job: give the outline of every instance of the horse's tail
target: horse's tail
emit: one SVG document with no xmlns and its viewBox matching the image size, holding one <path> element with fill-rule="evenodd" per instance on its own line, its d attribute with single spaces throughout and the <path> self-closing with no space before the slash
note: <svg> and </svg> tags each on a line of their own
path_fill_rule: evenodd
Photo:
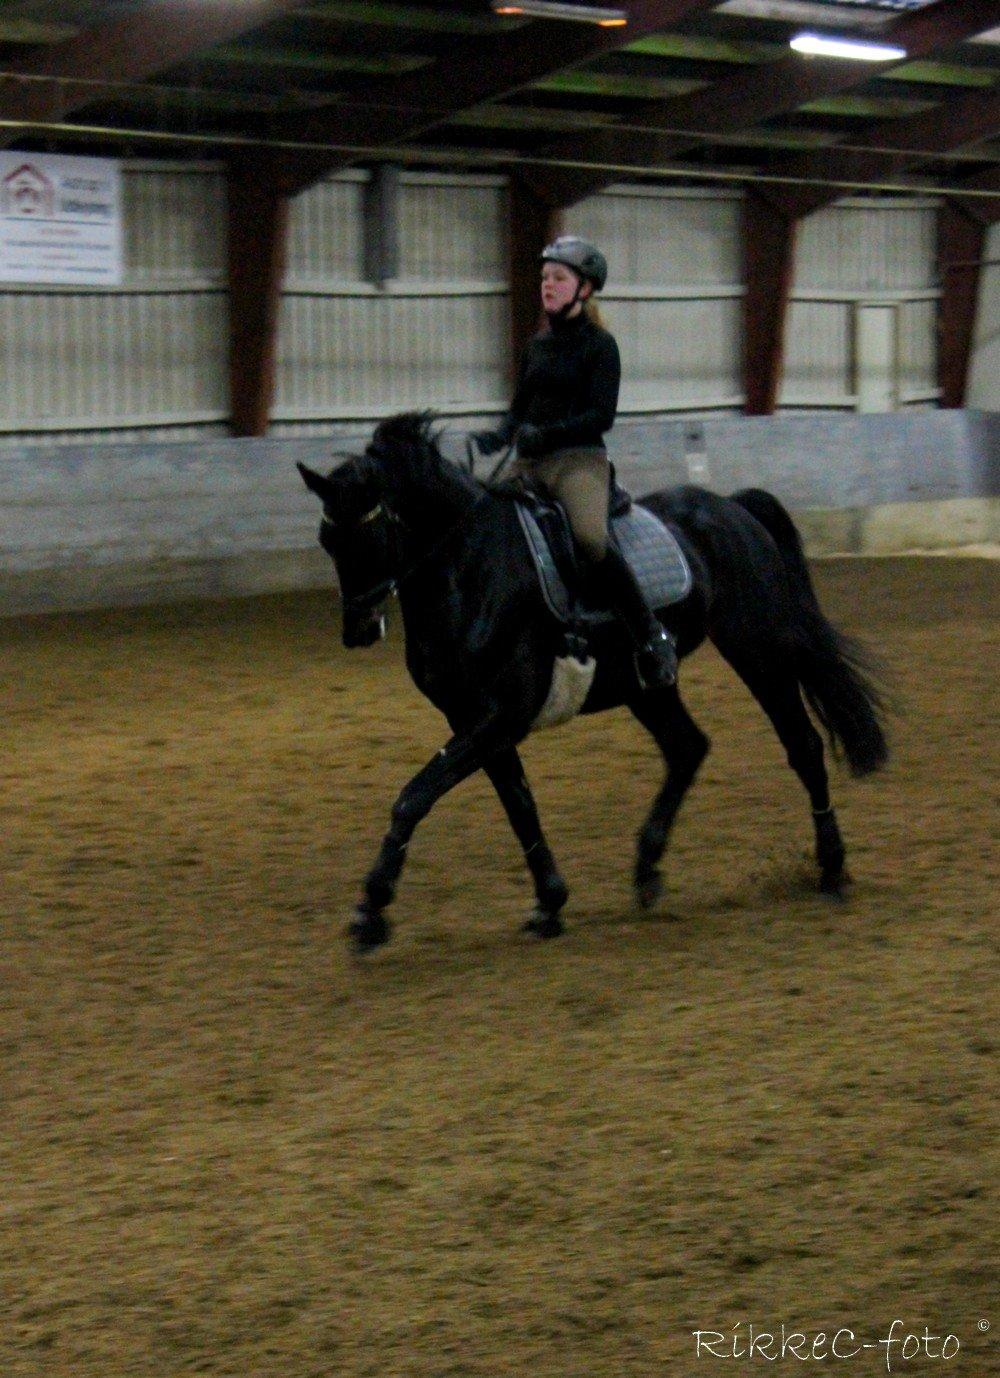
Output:
<svg viewBox="0 0 1000 1378">
<path fill-rule="evenodd" d="M 777 546 L 788 576 L 793 602 L 793 634 L 796 651 L 796 669 L 803 694 L 827 734 L 834 752 L 841 748 L 853 775 L 860 776 L 876 771 L 887 761 L 889 753 L 883 723 L 886 710 L 885 694 L 879 684 L 880 666 L 862 644 L 838 631 L 823 614 L 814 590 L 799 533 L 788 511 L 771 493 L 758 489 L 746 489 L 732 497 L 768 531 Z"/>
</svg>

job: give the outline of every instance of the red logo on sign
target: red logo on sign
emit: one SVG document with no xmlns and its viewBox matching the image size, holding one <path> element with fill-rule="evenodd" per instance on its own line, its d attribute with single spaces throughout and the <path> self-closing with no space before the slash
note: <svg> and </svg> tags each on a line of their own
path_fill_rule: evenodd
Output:
<svg viewBox="0 0 1000 1378">
<path fill-rule="evenodd" d="M 25 162 L 3 178 L 1 197 L 3 214 L 30 217 L 51 217 L 55 208 L 55 188 L 50 179 L 35 166 Z"/>
</svg>

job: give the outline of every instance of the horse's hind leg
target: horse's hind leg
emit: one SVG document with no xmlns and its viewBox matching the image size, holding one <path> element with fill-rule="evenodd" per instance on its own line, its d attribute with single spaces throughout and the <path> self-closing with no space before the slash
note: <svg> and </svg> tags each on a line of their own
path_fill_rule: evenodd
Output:
<svg viewBox="0 0 1000 1378">
<path fill-rule="evenodd" d="M 564 931 L 560 913 L 568 896 L 568 891 L 544 837 L 532 792 L 525 776 L 519 754 L 512 746 L 497 753 L 484 766 L 523 850 L 535 886 L 536 910 L 524 926 L 525 931 L 542 938 L 552 938 Z"/>
<path fill-rule="evenodd" d="M 709 740 L 694 721 L 681 700 L 676 685 L 642 694 L 629 702 L 631 711 L 656 740 L 666 763 L 666 776 L 638 837 L 634 877 L 634 887 L 637 901 L 642 908 L 650 907 L 663 892 L 659 866 L 671 829 L 684 798 L 709 748 Z"/>
<path fill-rule="evenodd" d="M 834 811 L 831 805 L 822 738 L 810 719 L 803 703 L 797 680 L 791 672 L 776 674 L 755 666 L 752 670 L 731 660 L 733 665 L 769 718 L 785 750 L 789 764 L 798 776 L 807 792 L 811 803 L 815 838 L 815 854 L 820 873 L 820 890 L 831 895 L 841 895 L 844 879 L 845 848 Z"/>
</svg>

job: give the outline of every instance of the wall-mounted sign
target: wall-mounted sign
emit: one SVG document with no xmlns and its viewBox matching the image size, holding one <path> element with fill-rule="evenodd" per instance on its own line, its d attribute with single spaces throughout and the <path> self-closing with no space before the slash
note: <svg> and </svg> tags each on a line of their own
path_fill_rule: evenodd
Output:
<svg viewBox="0 0 1000 1378">
<path fill-rule="evenodd" d="M 0 281 L 52 284 L 117 284 L 122 281 L 121 165 L 113 160 L 54 155 L 38 155 L 4 151 L 0 153 Z"/>
</svg>

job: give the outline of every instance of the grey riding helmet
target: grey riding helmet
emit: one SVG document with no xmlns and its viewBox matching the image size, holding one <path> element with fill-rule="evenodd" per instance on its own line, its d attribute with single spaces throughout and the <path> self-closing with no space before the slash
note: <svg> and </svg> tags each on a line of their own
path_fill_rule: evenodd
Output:
<svg viewBox="0 0 1000 1378">
<path fill-rule="evenodd" d="M 600 291 L 605 285 L 608 274 L 608 266 L 604 255 L 590 242 L 577 236 L 566 235 L 559 237 L 544 248 L 541 254 L 541 262 L 555 262 L 567 266 L 592 283 L 595 291 Z"/>
</svg>

